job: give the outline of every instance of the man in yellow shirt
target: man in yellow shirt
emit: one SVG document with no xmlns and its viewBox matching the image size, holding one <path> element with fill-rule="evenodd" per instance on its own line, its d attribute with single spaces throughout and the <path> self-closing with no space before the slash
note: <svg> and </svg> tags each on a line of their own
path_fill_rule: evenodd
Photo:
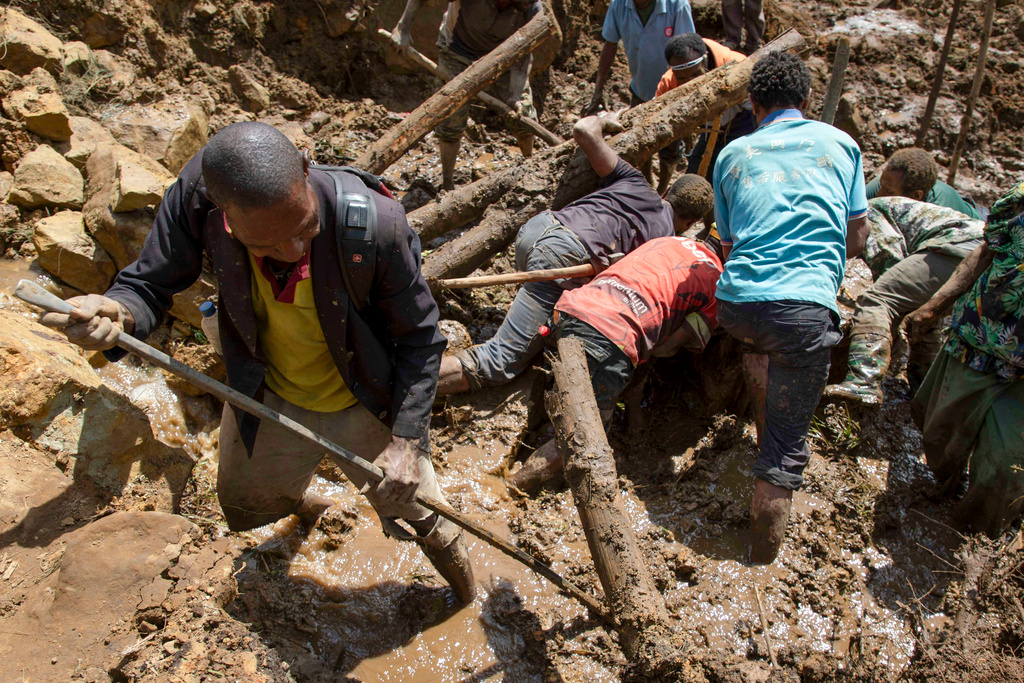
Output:
<svg viewBox="0 0 1024 683">
<path fill-rule="evenodd" d="M 332 173 L 313 167 L 278 130 L 261 123 L 236 123 L 221 130 L 187 165 L 165 196 L 139 259 L 121 272 L 105 296 L 93 295 L 70 300 L 78 309 L 72 316 L 45 314 L 42 323 L 63 329 L 70 339 L 88 349 L 104 349 L 112 361 L 124 355 L 112 346 L 121 329 L 143 340 L 171 306 L 172 296 L 198 279 L 205 255 L 212 263 L 219 285 L 219 331 L 230 385 L 382 468 L 386 479 L 368 487 L 365 475 L 345 462 L 337 463 L 375 508 L 387 534 L 417 541 L 462 602 L 472 601 L 475 589 L 463 534 L 455 525 L 413 502 L 418 491 L 443 500 L 429 457 L 429 420 L 445 338 L 438 332 L 438 310 L 420 271 L 420 245 L 399 204 L 382 189 L 362 193 L 368 211 L 376 216 L 377 238 L 363 253 L 343 254 L 354 262 L 374 259 L 365 301 L 353 301 L 345 281 L 355 270 L 342 270 L 337 244 L 347 227 L 338 224 L 338 202 L 344 200 Z M 221 422 L 218 497 L 231 530 L 240 531 L 268 524 L 295 512 L 308 519 L 323 511 L 323 503 L 306 492 L 324 452 L 278 425 L 261 421 L 225 405 Z M 341 172 L 350 189 L 366 190 L 358 176 Z"/>
</svg>

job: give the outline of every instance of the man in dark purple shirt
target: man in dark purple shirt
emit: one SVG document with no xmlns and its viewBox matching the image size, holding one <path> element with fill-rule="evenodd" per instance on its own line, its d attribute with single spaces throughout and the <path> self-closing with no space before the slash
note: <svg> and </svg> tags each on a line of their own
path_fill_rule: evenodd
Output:
<svg viewBox="0 0 1024 683">
<path fill-rule="evenodd" d="M 669 190 L 666 202 L 651 188 L 640 171 L 623 161 L 603 140 L 603 133 L 620 129 L 614 115 L 585 117 L 575 124 L 573 135 L 599 177 L 599 189 L 557 211 L 545 211 L 531 219 L 520 230 L 515 243 L 516 268 L 521 271 L 568 267 L 591 262 L 598 273 L 610 265 L 613 254 L 626 254 L 650 240 L 683 232 L 703 217 L 711 207 L 710 186 L 698 176 L 685 175 Z M 525 369 L 544 345 L 538 329 L 548 321 L 562 292 L 584 285 L 590 278 L 526 283 L 520 290 L 495 336 L 485 343 L 442 359 L 438 385 L 439 396 L 507 383 Z M 699 181 L 708 192 L 694 191 L 693 185 Z"/>
</svg>

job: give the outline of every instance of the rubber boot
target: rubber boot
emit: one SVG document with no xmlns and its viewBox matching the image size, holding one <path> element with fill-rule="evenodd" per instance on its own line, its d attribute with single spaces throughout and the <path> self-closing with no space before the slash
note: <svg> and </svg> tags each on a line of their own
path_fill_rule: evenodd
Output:
<svg viewBox="0 0 1024 683">
<path fill-rule="evenodd" d="M 466 605 L 474 601 L 476 592 L 472 567 L 464 534 L 461 530 L 456 539 L 447 545 L 442 547 L 432 546 L 425 543 L 421 545 L 424 553 L 434 567 L 454 591 L 456 597 L 462 605 Z"/>
<path fill-rule="evenodd" d="M 454 172 L 461 141 L 439 141 L 439 153 L 442 169 L 442 189 L 448 191 L 454 190 Z"/>
<path fill-rule="evenodd" d="M 874 332 L 854 332 L 851 337 L 847 375 L 842 383 L 825 387 L 825 396 L 846 398 L 867 405 L 880 405 L 883 401 L 882 381 L 889 367 L 891 352 L 891 340 L 888 335 Z"/>
</svg>

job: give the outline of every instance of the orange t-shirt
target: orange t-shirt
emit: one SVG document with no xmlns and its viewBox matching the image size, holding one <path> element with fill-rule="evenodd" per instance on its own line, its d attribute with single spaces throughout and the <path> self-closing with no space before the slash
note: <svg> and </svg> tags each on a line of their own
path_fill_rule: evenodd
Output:
<svg viewBox="0 0 1024 683">
<path fill-rule="evenodd" d="M 716 67 L 732 62 L 740 61 L 746 58 L 744 54 L 730 49 L 710 39 L 702 38 L 708 48 L 712 56 Z M 673 71 L 670 67 L 667 72 L 662 77 L 658 85 L 655 96 L 658 97 L 680 85 Z"/>
</svg>

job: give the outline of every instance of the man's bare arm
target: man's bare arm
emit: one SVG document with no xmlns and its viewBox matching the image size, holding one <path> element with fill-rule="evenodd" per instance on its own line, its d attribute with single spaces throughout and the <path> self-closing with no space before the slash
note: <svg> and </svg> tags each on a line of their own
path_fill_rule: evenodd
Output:
<svg viewBox="0 0 1024 683">
<path fill-rule="evenodd" d="M 847 226 L 846 249 L 846 259 L 858 257 L 863 251 L 869 234 L 869 223 L 866 215 L 848 221 Z"/>
<path fill-rule="evenodd" d="M 406 6 L 401 17 L 392 33 L 392 41 L 396 43 L 401 49 L 412 45 L 410 29 L 412 22 L 419 11 L 422 5 L 423 0 L 407 0 Z"/>
<path fill-rule="evenodd" d="M 952 306 L 954 302 L 971 288 L 974 283 L 991 264 L 995 253 L 989 249 L 986 243 L 982 243 L 961 262 L 947 281 L 928 301 L 906 317 L 911 342 L 916 341 L 936 327 L 941 319 Z"/>
<path fill-rule="evenodd" d="M 592 167 L 599 177 L 604 177 L 612 173 L 618 163 L 619 157 L 603 139 L 603 132 L 608 126 L 613 125 L 611 118 L 607 121 L 598 116 L 588 116 L 578 121 L 573 128 L 573 135 L 574 139 L 587 157 Z"/>
<path fill-rule="evenodd" d="M 582 114 L 586 116 L 595 113 L 598 109 L 603 100 L 603 91 L 616 56 L 618 43 L 614 43 L 606 41 L 600 55 L 595 84 L 595 90 L 591 100 Z"/>
</svg>

